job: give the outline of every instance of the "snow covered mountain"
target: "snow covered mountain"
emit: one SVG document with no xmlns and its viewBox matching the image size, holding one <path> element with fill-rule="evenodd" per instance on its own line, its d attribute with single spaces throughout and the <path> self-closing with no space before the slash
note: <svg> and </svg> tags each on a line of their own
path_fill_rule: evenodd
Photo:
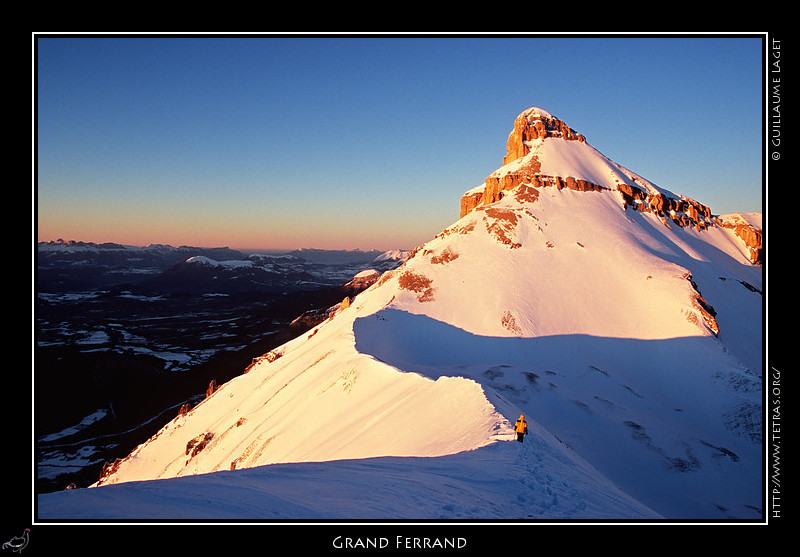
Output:
<svg viewBox="0 0 800 557">
<path fill-rule="evenodd" d="M 253 254 L 236 259 L 217 260 L 201 255 L 191 257 L 169 268 L 159 275 L 141 283 L 141 288 L 159 292 L 194 293 L 221 293 L 254 292 L 285 293 L 343 284 L 364 269 L 387 270 L 400 263 L 393 252 L 361 252 L 349 255 L 352 260 L 341 263 L 324 261 L 324 252 L 316 256 L 321 262 L 290 254 L 267 255 Z M 338 251 L 330 251 L 329 258 L 342 257 Z"/>
<path fill-rule="evenodd" d="M 49 242 L 39 242 L 36 247 L 37 289 L 38 293 L 53 293 L 80 292 L 130 283 L 136 283 L 148 278 L 157 276 L 167 269 L 194 256 L 202 256 L 222 261 L 245 258 L 244 254 L 226 247 L 214 248 L 202 248 L 187 246 L 176 247 L 160 244 L 153 244 L 146 246 L 132 246 L 113 243 L 100 243 L 59 240 Z"/>
<path fill-rule="evenodd" d="M 707 206 L 659 187 L 603 156 L 578 133 L 547 112 L 533 107 L 516 118 L 502 166 L 461 198 L 461 218 L 356 297 L 344 301 L 318 327 L 260 358 L 242 375 L 219 387 L 197 406 L 179 414 L 128 456 L 108 465 L 95 487 L 38 496 L 39 518 L 486 519 L 762 519 L 762 234 L 758 215 L 714 216 Z M 512 425 L 524 413 L 530 432 L 523 444 L 516 443 Z"/>
</svg>

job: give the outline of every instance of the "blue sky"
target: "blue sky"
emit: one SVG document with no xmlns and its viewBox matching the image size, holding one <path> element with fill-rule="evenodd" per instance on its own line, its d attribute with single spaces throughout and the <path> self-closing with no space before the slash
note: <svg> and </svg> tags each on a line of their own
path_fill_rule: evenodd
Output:
<svg viewBox="0 0 800 557">
<path fill-rule="evenodd" d="M 414 248 L 458 220 L 459 198 L 502 164 L 506 140 L 517 114 L 535 105 L 564 120 L 606 156 L 665 188 L 709 205 L 715 214 L 762 211 L 762 43 L 760 37 L 550 37 L 243 37 L 39 37 L 36 44 L 37 240 L 65 239 L 145 245 L 151 243 L 204 246 L 228 246 L 246 250 L 306 247 L 353 249 Z"/>
</svg>

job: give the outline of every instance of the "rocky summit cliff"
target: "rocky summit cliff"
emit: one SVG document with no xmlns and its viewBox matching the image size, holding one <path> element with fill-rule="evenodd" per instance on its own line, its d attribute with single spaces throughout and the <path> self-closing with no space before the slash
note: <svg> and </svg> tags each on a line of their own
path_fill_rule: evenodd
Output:
<svg viewBox="0 0 800 557">
<path fill-rule="evenodd" d="M 608 159 L 588 144 L 585 137 L 548 112 L 534 107 L 523 112 L 515 120 L 507 142 L 507 154 L 503 160 L 503 166 L 489 175 L 484 184 L 465 193 L 461 199 L 461 218 L 477 207 L 496 203 L 508 192 L 523 184 L 538 187 L 566 188 L 578 191 L 614 191 L 622 198 L 622 208 L 652 213 L 668 226 L 692 227 L 701 231 L 711 226 L 721 226 L 731 229 L 745 243 L 749 258 L 754 264 L 763 262 L 763 237 L 760 222 L 746 221 L 738 215 L 723 217 L 712 215 L 710 208 L 690 198 L 674 194 L 652 183 Z M 548 141 L 551 137 L 560 141 Z"/>
<path fill-rule="evenodd" d="M 147 442 L 108 466 L 94 488 L 40 496 L 38 509 L 49 516 L 131 516 L 145 511 L 111 503 L 114 494 L 145 497 L 148 489 L 167 494 L 154 516 L 250 518 L 445 519 L 749 519 L 762 517 L 762 267 L 755 263 L 763 257 L 757 215 L 721 218 L 696 201 L 669 192 L 606 158 L 573 129 L 543 110 L 531 108 L 515 119 L 503 165 L 462 198 L 461 218 L 411 253 L 400 267 L 383 273 L 367 290 L 330 311 L 314 329 L 256 360 L 242 375 L 210 391 L 203 402 L 178 414 Z M 530 432 L 524 443 L 516 442 L 512 424 L 524 413 Z M 245 481 L 248 490 L 202 491 Z M 215 500 L 214 509 L 195 503 Z M 179 509 L 163 501 L 184 501 Z"/>
</svg>

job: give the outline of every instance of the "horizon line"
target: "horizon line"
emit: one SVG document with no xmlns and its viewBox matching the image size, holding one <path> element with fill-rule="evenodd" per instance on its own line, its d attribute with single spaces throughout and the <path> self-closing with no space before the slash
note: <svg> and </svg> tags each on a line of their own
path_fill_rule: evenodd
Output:
<svg viewBox="0 0 800 557">
<path fill-rule="evenodd" d="M 280 247 L 237 247 L 230 245 L 200 245 L 186 244 L 182 243 L 178 244 L 159 242 L 152 242 L 145 244 L 136 244 L 113 241 L 101 241 L 79 240 L 59 238 L 55 240 L 41 240 L 37 239 L 37 246 L 40 244 L 81 244 L 102 245 L 109 244 L 118 245 L 123 247 L 146 248 L 152 246 L 163 246 L 175 248 L 188 247 L 186 248 L 209 249 L 229 249 L 234 251 L 261 252 L 265 253 L 270 252 L 279 253 L 297 251 L 331 251 L 362 252 L 366 253 L 373 252 L 384 252 L 396 250 L 407 250 L 412 248 L 397 247 L 386 249 L 375 247 L 369 249 L 365 249 L 358 247 L 351 248 L 341 247 L 337 248 L 333 247 L 316 247 L 310 246 L 278 248 Z"/>
</svg>

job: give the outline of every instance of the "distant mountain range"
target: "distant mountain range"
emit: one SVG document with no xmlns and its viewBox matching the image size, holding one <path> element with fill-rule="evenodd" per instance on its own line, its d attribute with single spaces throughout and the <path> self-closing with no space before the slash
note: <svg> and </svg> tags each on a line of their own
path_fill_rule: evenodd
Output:
<svg viewBox="0 0 800 557">
<path fill-rule="evenodd" d="M 248 254 L 226 247 L 210 248 L 156 244 L 141 247 L 116 244 L 58 240 L 37 243 L 37 288 L 39 293 L 76 292 L 102 288 L 128 288 L 140 293 L 185 293 L 284 292 L 342 284 L 374 261 L 377 270 L 385 270 L 399 263 L 408 252 L 400 250 L 389 252 L 373 251 L 304 249 L 272 254 Z"/>
</svg>

